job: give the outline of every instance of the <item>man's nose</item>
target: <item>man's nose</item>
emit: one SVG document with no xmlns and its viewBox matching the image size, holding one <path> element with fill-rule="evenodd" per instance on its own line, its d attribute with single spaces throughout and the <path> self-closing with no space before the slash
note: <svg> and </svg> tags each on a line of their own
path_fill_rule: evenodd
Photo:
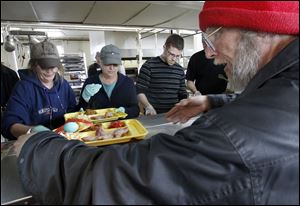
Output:
<svg viewBox="0 0 300 206">
<path fill-rule="evenodd" d="M 216 56 L 218 54 L 207 46 L 204 46 L 205 55 L 207 59 L 214 59 Z"/>
</svg>

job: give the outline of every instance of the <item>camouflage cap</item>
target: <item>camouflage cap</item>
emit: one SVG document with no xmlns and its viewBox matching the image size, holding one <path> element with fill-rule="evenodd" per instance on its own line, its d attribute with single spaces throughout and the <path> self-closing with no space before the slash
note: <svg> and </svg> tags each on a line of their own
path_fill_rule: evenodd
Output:
<svg viewBox="0 0 300 206">
<path fill-rule="evenodd" d="M 60 60 L 57 48 L 56 47 L 54 44 L 48 41 L 43 41 L 45 42 L 42 42 L 35 44 L 32 45 L 30 54 L 31 58 L 37 60 L 38 63 L 41 67 L 42 68 L 46 69 L 52 67 L 58 67 L 60 64 Z"/>
</svg>

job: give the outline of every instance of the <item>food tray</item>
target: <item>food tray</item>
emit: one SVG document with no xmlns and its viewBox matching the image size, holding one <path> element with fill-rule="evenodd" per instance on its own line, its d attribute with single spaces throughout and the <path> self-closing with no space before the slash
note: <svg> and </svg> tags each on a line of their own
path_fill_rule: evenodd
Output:
<svg viewBox="0 0 300 206">
<path fill-rule="evenodd" d="M 129 130 L 128 134 L 122 137 L 118 137 L 110 139 L 99 140 L 91 141 L 85 141 L 81 140 L 81 138 L 95 135 L 96 131 L 92 131 L 75 133 L 71 134 L 68 138 L 68 136 L 65 137 L 70 140 L 75 139 L 80 140 L 91 146 L 101 146 L 119 143 L 123 143 L 128 142 L 134 139 L 143 139 L 148 133 L 147 129 L 137 120 L 135 119 L 128 119 L 126 120 L 119 120 L 124 122 L 126 122 L 125 123 Z M 117 129 L 119 128 L 108 129 L 108 125 L 109 126 L 111 122 L 104 122 L 106 123 L 102 123 L 102 128 L 106 131 L 112 131 Z"/>
<path fill-rule="evenodd" d="M 107 109 L 103 109 L 93 110 L 98 114 L 89 115 L 85 115 L 84 112 L 79 112 L 67 113 L 64 115 L 65 121 L 66 121 L 71 118 L 81 118 L 86 119 L 93 122 L 94 123 L 98 123 L 110 121 L 116 120 L 121 118 L 125 118 L 127 115 L 126 113 L 122 112 L 115 112 L 116 108 L 105 108 Z M 92 117 L 99 116 L 103 116 L 108 112 L 112 112 L 113 114 L 113 116 L 111 117 L 104 118 L 100 120 L 95 120 L 91 119 Z"/>
</svg>

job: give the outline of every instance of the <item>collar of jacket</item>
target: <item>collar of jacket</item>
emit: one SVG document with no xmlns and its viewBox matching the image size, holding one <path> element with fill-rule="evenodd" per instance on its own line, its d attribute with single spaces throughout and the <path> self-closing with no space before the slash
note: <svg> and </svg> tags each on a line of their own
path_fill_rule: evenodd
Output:
<svg viewBox="0 0 300 206">
<path fill-rule="evenodd" d="M 259 71 L 249 83 L 245 89 L 241 94 L 240 97 L 241 97 L 258 88 L 268 80 L 275 76 L 276 75 L 290 68 L 294 65 L 298 63 L 299 63 L 299 37 L 298 37 L 288 45 L 284 49 Z"/>
</svg>

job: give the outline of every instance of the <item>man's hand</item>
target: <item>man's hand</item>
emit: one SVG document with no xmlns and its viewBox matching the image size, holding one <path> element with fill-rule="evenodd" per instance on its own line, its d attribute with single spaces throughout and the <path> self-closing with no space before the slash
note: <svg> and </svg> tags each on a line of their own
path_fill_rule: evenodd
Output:
<svg viewBox="0 0 300 206">
<path fill-rule="evenodd" d="M 194 96 L 196 96 L 201 95 L 200 90 L 199 92 L 198 90 L 194 92 L 193 95 Z"/>
<path fill-rule="evenodd" d="M 18 157 L 22 148 L 25 143 L 31 136 L 35 134 L 36 133 L 28 133 L 30 134 L 25 134 L 18 137 L 17 141 L 14 143 L 13 148 L 16 155 Z"/>
<path fill-rule="evenodd" d="M 148 105 L 145 109 L 145 115 L 156 115 L 157 113 L 155 109 L 154 109 L 152 105 Z"/>
<path fill-rule="evenodd" d="M 175 123 L 179 123 L 177 122 L 183 123 L 187 122 L 191 118 L 196 116 L 203 112 L 207 111 L 210 109 L 210 105 L 207 96 L 203 95 L 198 95 L 184 100 L 182 100 L 174 106 L 171 110 L 167 112 L 165 116 L 167 120 L 167 121 Z"/>
</svg>

